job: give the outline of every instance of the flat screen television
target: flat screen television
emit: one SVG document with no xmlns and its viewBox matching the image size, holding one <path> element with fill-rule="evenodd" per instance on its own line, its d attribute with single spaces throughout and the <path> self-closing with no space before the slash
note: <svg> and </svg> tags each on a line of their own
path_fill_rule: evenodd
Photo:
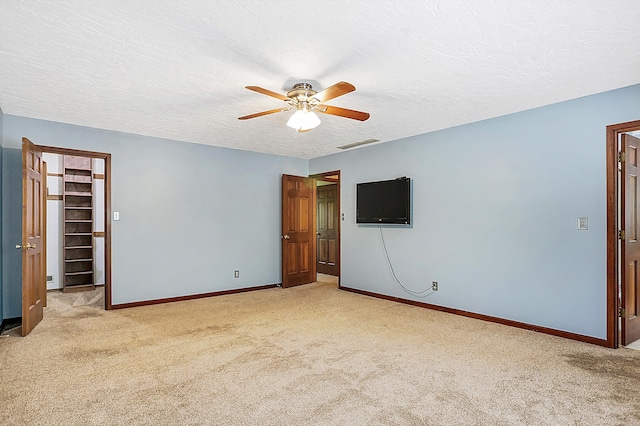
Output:
<svg viewBox="0 0 640 426">
<path fill-rule="evenodd" d="M 404 177 L 391 180 L 361 183 L 357 184 L 356 189 L 356 223 L 363 224 L 410 224 L 410 178 Z"/>
</svg>

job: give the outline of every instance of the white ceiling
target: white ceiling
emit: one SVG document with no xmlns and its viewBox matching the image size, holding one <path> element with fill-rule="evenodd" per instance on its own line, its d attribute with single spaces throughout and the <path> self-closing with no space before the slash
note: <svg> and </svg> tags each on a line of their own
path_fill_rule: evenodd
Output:
<svg viewBox="0 0 640 426">
<path fill-rule="evenodd" d="M 351 1 L 273 0 L 214 1 L 196 0 L 96 0 L 40 1 L 0 0 L 0 107 L 3 113 L 177 140 L 304 158 L 312 158 L 340 151 L 335 147 L 373 138 L 384 142 L 640 83 L 640 0 L 520 0 L 475 1 L 359 0 Z M 321 114 L 322 124 L 311 132 L 300 134 L 285 126 L 291 111 L 239 122 L 236 117 L 283 106 L 282 101 L 244 89 L 249 84 L 284 93 L 296 82 L 307 81 L 319 90 L 343 80 L 355 84 L 357 91 L 327 102 L 326 104 L 370 112 L 370 120 L 362 122 Z"/>
</svg>

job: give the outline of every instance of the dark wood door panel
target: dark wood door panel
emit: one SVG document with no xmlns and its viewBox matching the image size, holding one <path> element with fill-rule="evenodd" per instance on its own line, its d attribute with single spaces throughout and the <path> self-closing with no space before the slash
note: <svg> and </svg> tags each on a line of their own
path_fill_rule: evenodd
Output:
<svg viewBox="0 0 640 426">
<path fill-rule="evenodd" d="M 315 207 L 316 203 L 315 180 L 311 178 L 283 175 L 282 180 L 282 286 L 287 287 L 316 281 L 316 249 L 314 244 L 316 215 Z"/>
<path fill-rule="evenodd" d="M 338 184 L 331 184 L 317 187 L 317 243 L 318 247 L 317 266 L 318 272 L 331 275 L 339 275 L 338 254 L 338 231 L 337 227 L 338 223 Z"/>
<path fill-rule="evenodd" d="M 44 214 L 44 202 L 45 198 L 43 184 L 43 170 L 42 151 L 27 139 L 23 137 L 22 146 L 22 186 L 23 190 L 22 205 L 22 240 L 20 245 L 22 252 L 22 335 L 27 336 L 42 319 L 46 288 L 45 275 L 44 237 L 46 224 Z"/>
</svg>

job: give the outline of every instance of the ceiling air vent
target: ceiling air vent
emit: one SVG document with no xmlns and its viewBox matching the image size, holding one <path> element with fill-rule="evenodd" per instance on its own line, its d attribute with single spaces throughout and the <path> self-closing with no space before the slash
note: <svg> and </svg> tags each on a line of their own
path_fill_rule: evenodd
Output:
<svg viewBox="0 0 640 426">
<path fill-rule="evenodd" d="M 373 143 L 381 141 L 377 139 L 368 139 L 361 141 L 336 147 L 339 149 L 347 149 Z"/>
</svg>

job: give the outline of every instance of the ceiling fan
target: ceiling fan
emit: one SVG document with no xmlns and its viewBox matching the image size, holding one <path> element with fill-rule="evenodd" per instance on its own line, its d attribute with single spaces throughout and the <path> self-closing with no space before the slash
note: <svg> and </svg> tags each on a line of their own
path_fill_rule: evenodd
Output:
<svg viewBox="0 0 640 426">
<path fill-rule="evenodd" d="M 237 118 L 240 120 L 244 120 L 284 111 L 288 111 L 295 108 L 297 110 L 288 121 L 286 125 L 300 132 L 306 132 L 316 127 L 320 124 L 320 120 L 314 112 L 318 112 L 352 119 L 361 121 L 365 121 L 370 117 L 369 113 L 354 110 L 331 106 L 322 103 L 356 90 L 352 84 L 347 82 L 341 81 L 319 92 L 314 91 L 309 83 L 298 83 L 293 86 L 292 90 L 288 91 L 286 96 L 257 86 L 246 86 L 247 89 L 260 93 L 285 101 L 288 105 L 284 107 L 244 116 Z"/>
</svg>

